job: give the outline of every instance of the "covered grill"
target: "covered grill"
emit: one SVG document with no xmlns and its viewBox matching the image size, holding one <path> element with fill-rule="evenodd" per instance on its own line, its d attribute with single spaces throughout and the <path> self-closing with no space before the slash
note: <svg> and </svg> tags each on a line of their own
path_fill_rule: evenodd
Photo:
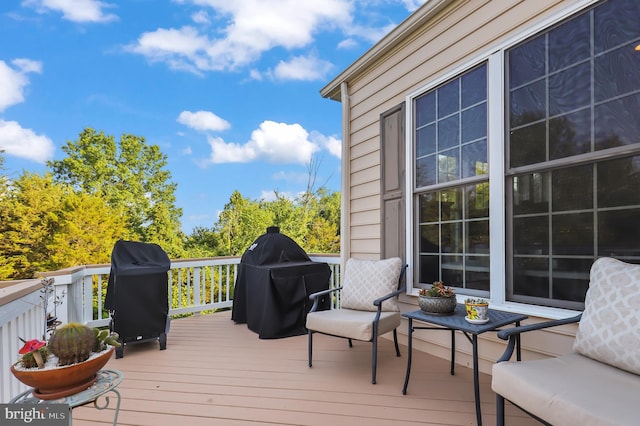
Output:
<svg viewBox="0 0 640 426">
<path fill-rule="evenodd" d="M 269 227 L 266 233 L 256 239 L 243 255 L 239 266 L 234 295 L 232 318 L 236 323 L 246 323 L 249 329 L 259 334 L 259 338 L 277 338 L 306 334 L 305 322 L 307 313 L 311 307 L 307 296 L 315 292 L 328 289 L 331 270 L 327 263 L 313 262 L 302 248 L 288 236 L 280 233 L 278 227 Z M 328 298 L 321 303 L 321 309 L 326 309 L 330 306 Z"/>
<path fill-rule="evenodd" d="M 126 344 L 130 342 L 138 342 L 158 339 L 161 349 L 166 349 L 166 334 L 169 328 L 168 305 L 168 276 L 167 272 L 170 268 L 170 259 L 160 246 L 152 244 L 120 240 L 114 246 L 111 259 L 111 267 L 104 306 L 110 311 L 111 316 L 110 329 L 118 333 L 122 344 L 116 351 L 116 358 L 121 358 Z"/>
</svg>

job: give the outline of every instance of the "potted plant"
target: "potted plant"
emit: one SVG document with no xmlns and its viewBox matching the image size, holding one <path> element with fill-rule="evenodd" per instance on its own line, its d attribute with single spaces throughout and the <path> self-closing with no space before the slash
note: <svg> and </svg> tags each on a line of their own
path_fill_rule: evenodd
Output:
<svg viewBox="0 0 640 426">
<path fill-rule="evenodd" d="M 465 300 L 466 320 L 473 323 L 485 323 L 489 321 L 488 314 L 488 309 L 489 301 L 485 299 L 481 298 L 467 298 Z"/>
<path fill-rule="evenodd" d="M 430 288 L 424 288 L 419 290 L 418 302 L 421 309 L 425 312 L 431 314 L 445 315 L 453 313 L 457 303 L 454 289 L 446 285 L 441 281 L 435 281 Z"/>
<path fill-rule="evenodd" d="M 21 339 L 25 344 L 19 351 L 20 359 L 11 366 L 11 372 L 19 380 L 25 384 L 34 388 L 33 395 L 43 400 L 58 399 L 76 393 L 89 387 L 96 379 L 96 373 L 107 363 L 116 347 L 120 346 L 117 333 L 111 333 L 107 330 L 101 330 L 77 323 L 69 323 L 54 330 L 48 342 L 36 339 L 27 341 Z"/>
</svg>

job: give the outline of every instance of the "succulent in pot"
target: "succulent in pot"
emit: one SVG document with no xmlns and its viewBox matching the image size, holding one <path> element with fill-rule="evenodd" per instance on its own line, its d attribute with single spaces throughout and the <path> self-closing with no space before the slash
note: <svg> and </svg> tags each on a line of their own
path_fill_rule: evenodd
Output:
<svg viewBox="0 0 640 426">
<path fill-rule="evenodd" d="M 73 394 L 89 387 L 96 380 L 96 374 L 110 359 L 116 346 L 120 346 L 117 333 L 110 333 L 106 330 L 94 329 L 83 324 L 75 323 L 69 323 L 56 329 L 51 336 L 48 343 L 41 340 L 34 340 L 26 341 L 22 339 L 25 344 L 19 351 L 21 357 L 11 368 L 12 374 L 23 383 L 34 388 L 33 395 L 41 399 L 57 399 Z"/>
<path fill-rule="evenodd" d="M 418 304 L 423 312 L 431 314 L 444 315 L 452 314 L 455 309 L 457 303 L 455 290 L 451 287 L 447 286 L 441 281 L 435 281 L 430 288 L 424 288 L 419 290 Z"/>
</svg>

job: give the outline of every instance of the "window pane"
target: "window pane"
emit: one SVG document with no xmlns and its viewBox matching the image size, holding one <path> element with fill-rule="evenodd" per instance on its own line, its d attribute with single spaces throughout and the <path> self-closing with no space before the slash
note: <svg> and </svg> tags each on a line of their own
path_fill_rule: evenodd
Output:
<svg viewBox="0 0 640 426">
<path fill-rule="evenodd" d="M 573 19 L 557 27 L 549 32 L 549 69 L 551 72 L 562 69 L 566 67 L 589 58 L 591 50 L 590 41 L 590 18 L 588 13 Z"/>
<path fill-rule="evenodd" d="M 472 185 L 465 186 L 466 196 L 466 217 L 471 219 L 478 218 L 489 218 L 489 185 L 487 182 L 483 182 Z"/>
<path fill-rule="evenodd" d="M 549 258 L 514 258 L 513 283 L 513 291 L 515 295 L 545 298 L 549 297 Z"/>
<path fill-rule="evenodd" d="M 423 253 L 436 253 L 436 254 L 440 252 L 440 244 L 439 240 L 440 230 L 438 223 L 434 225 L 422 225 L 420 228 L 421 235 L 420 244 L 420 252 Z"/>
<path fill-rule="evenodd" d="M 445 119 L 438 122 L 438 149 L 441 150 L 453 147 L 459 145 L 460 141 L 459 136 L 459 117 L 457 114 Z"/>
<path fill-rule="evenodd" d="M 437 197 L 438 193 L 436 192 L 430 192 L 432 193 L 421 194 L 419 198 L 420 213 L 420 217 L 419 219 L 421 223 L 430 222 L 437 222 L 439 219 L 439 202 Z"/>
<path fill-rule="evenodd" d="M 591 111 L 589 107 L 580 111 L 553 119 L 549 121 L 549 157 L 551 160 L 561 158 L 587 153 L 591 151 Z"/>
<path fill-rule="evenodd" d="M 640 142 L 640 106 L 640 94 L 636 94 L 612 101 L 596 106 L 595 111 L 595 145 L 597 150 L 627 145 Z"/>
<path fill-rule="evenodd" d="M 436 183 L 436 155 L 432 155 L 417 160 L 416 165 L 416 186 L 418 187 L 432 185 Z"/>
<path fill-rule="evenodd" d="M 456 79 L 451 82 L 446 84 L 439 89 L 438 90 L 438 118 L 443 118 L 459 110 L 459 81 Z"/>
<path fill-rule="evenodd" d="M 489 272 L 490 264 L 489 266 L 490 258 L 487 256 L 469 256 L 469 257 L 465 266 L 465 288 L 480 290 L 489 291 L 490 287 L 490 276 Z"/>
<path fill-rule="evenodd" d="M 552 203 L 554 212 L 584 209 L 593 209 L 593 165 L 585 165 L 587 166 L 571 167 L 554 171 L 552 175 L 552 184 L 553 190 Z M 580 190 L 575 189 L 580 188 Z"/>
<path fill-rule="evenodd" d="M 468 142 L 486 137 L 487 133 L 487 124 L 486 103 L 483 103 L 475 107 L 469 109 L 462 112 L 462 143 Z"/>
<path fill-rule="evenodd" d="M 468 234 L 467 238 L 468 244 L 468 249 L 466 250 L 468 253 L 485 254 L 489 253 L 489 220 L 483 220 L 481 221 L 474 221 L 468 222 Z"/>
<path fill-rule="evenodd" d="M 594 245 L 593 212 L 581 213 L 554 215 L 552 219 L 552 255 L 594 255 Z"/>
<path fill-rule="evenodd" d="M 449 285 L 457 287 L 463 287 L 463 256 L 445 255 L 443 257 L 442 273 L 442 277 L 443 281 Z"/>
<path fill-rule="evenodd" d="M 629 256 L 640 256 L 640 244 L 638 244 L 638 237 L 640 234 L 640 209 L 635 208 L 624 210 L 602 211 L 598 213 L 598 254 L 601 256 L 622 257 Z"/>
<path fill-rule="evenodd" d="M 546 86 L 544 81 L 538 81 L 511 92 L 510 107 L 510 124 L 512 128 L 543 119 L 546 117 Z"/>
<path fill-rule="evenodd" d="M 436 149 L 436 136 L 435 125 L 431 124 L 418 130 L 416 133 L 416 155 L 419 157 L 429 154 L 435 153 Z"/>
<path fill-rule="evenodd" d="M 435 115 L 435 92 L 431 92 L 417 98 L 415 102 L 416 126 L 420 127 L 426 124 L 434 122 L 436 118 Z"/>
<path fill-rule="evenodd" d="M 460 171 L 459 167 L 460 161 L 458 148 L 456 148 L 451 150 L 445 151 L 438 155 L 438 182 L 440 183 L 453 181 L 460 178 Z"/>
<path fill-rule="evenodd" d="M 421 283 L 432 283 L 440 280 L 440 269 L 439 256 L 435 255 L 436 256 L 420 255 L 420 276 L 419 278 Z"/>
<path fill-rule="evenodd" d="M 553 262 L 552 272 L 553 276 L 553 291 L 552 296 L 554 299 L 580 302 L 584 301 L 585 296 L 589 283 L 589 273 L 593 259 L 558 259 Z"/>
<path fill-rule="evenodd" d="M 477 103 L 484 101 L 487 97 L 487 87 L 486 68 L 484 65 L 473 70 L 462 76 L 461 80 L 462 92 L 462 108 L 466 108 Z"/>
<path fill-rule="evenodd" d="M 640 156 L 636 156 L 607 161 L 598 164 L 598 208 L 611 207 L 617 207 L 633 205 L 640 205 Z"/>
<path fill-rule="evenodd" d="M 512 131 L 510 135 L 510 167 L 516 167 L 543 162 L 546 160 L 546 122 L 542 122 Z"/>
<path fill-rule="evenodd" d="M 524 254 L 549 255 L 549 224 L 547 216 L 537 216 L 533 217 L 514 218 L 513 244 L 514 254 Z"/>
<path fill-rule="evenodd" d="M 596 54 L 616 47 L 626 43 L 630 40 L 640 38 L 640 27 L 638 24 L 638 18 L 640 15 L 640 3 L 636 0 L 616 0 L 612 1 L 604 2 L 594 10 L 594 41 Z"/>
<path fill-rule="evenodd" d="M 507 56 L 508 60 L 509 88 L 512 89 L 542 77 L 545 71 L 545 36 L 540 36 L 510 50 Z"/>
<path fill-rule="evenodd" d="M 589 105 L 591 98 L 591 76 L 590 63 L 584 63 L 560 72 L 549 77 L 549 85 L 548 89 L 549 101 L 549 115 L 553 116 L 566 113 Z"/>
<path fill-rule="evenodd" d="M 452 188 L 440 192 L 441 202 L 441 221 L 447 221 L 462 219 L 462 192 L 460 188 Z"/>
<path fill-rule="evenodd" d="M 640 80 L 637 78 L 640 74 L 640 53 L 633 48 L 639 43 L 637 42 L 629 43 L 621 48 L 595 58 L 594 69 L 595 76 L 594 89 L 595 101 L 599 102 L 635 91 L 640 90 Z"/>
<path fill-rule="evenodd" d="M 513 213 L 516 215 L 548 212 L 549 208 L 548 203 L 549 199 L 548 186 L 548 173 L 533 173 L 514 177 L 513 182 Z"/>
<path fill-rule="evenodd" d="M 479 176 L 488 174 L 487 151 L 487 143 L 485 139 L 462 147 L 462 178 L 466 177 Z"/>
</svg>

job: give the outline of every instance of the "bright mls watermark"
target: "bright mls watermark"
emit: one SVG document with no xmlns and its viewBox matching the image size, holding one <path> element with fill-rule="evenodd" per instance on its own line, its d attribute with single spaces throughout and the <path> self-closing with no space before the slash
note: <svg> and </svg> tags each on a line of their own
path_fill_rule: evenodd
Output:
<svg viewBox="0 0 640 426">
<path fill-rule="evenodd" d="M 0 404 L 0 424 L 3 426 L 25 425 L 36 426 L 67 426 L 71 425 L 71 410 L 68 404 L 40 403 L 42 404 Z"/>
</svg>

